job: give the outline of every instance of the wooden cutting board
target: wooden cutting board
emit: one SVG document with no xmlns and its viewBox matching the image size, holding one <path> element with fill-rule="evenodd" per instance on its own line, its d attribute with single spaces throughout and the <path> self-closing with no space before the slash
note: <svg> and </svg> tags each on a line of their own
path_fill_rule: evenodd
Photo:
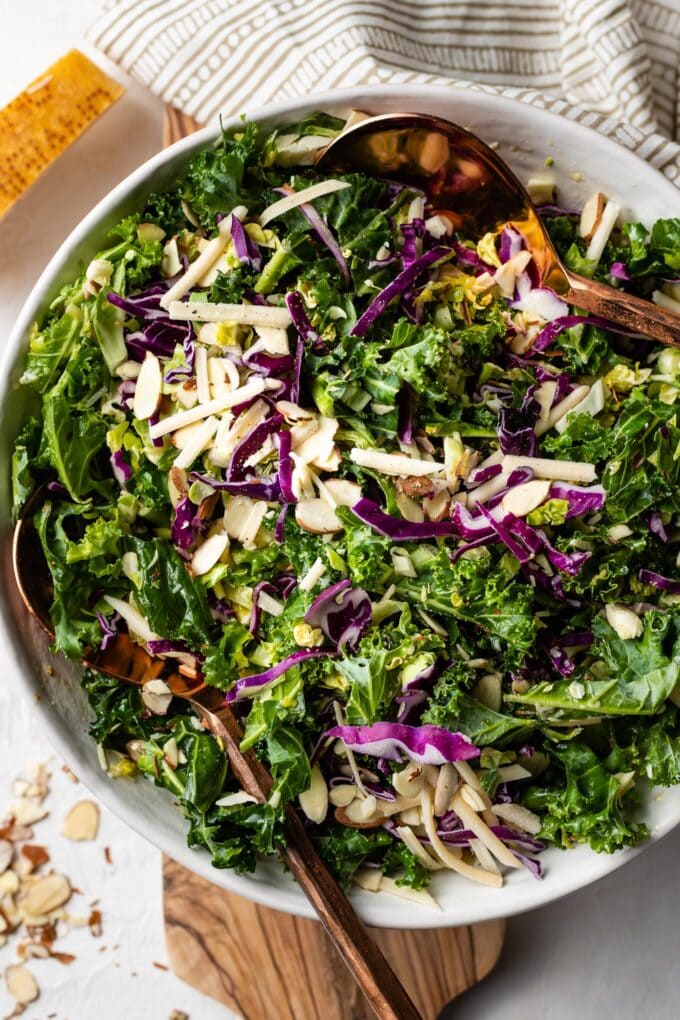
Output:
<svg viewBox="0 0 680 1020">
<path fill-rule="evenodd" d="M 169 963 L 174 973 L 190 985 L 227 1006 L 245 1020 L 370 1020 L 374 1017 L 320 924 L 266 908 L 215 886 L 166 857 L 163 862 L 165 936 Z M 434 1020 L 448 1002 L 483 979 L 495 966 L 504 943 L 505 921 L 494 921 L 473 926 L 412 931 L 373 929 L 373 935 L 425 1020 Z M 168 105 L 164 120 L 163 143 L 164 147 L 200 128 L 196 121 Z"/>
</svg>

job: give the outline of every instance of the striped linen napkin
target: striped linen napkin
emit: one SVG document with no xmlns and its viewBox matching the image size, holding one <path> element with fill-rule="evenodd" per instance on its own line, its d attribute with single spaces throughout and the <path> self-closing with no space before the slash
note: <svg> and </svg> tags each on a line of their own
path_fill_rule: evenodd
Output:
<svg viewBox="0 0 680 1020">
<path fill-rule="evenodd" d="M 680 15 L 679 0 L 324 0 L 110 0 L 88 34 L 91 42 L 151 91 L 203 123 L 284 98 L 304 96 L 339 86 L 393 83 L 443 84 L 501 94 L 554 111 L 605 133 L 639 154 L 680 186 Z"/>
</svg>

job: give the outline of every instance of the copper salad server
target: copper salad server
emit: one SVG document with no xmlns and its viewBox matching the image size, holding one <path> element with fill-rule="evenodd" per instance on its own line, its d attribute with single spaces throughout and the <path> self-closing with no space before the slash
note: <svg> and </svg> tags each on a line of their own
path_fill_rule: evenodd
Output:
<svg viewBox="0 0 680 1020">
<path fill-rule="evenodd" d="M 562 262 L 536 209 L 525 188 L 498 153 L 473 133 L 445 119 L 420 113 L 395 113 L 367 117 L 356 122 L 333 139 L 316 158 L 315 167 L 323 173 L 357 171 L 417 186 L 424 191 L 435 212 L 441 210 L 453 215 L 454 222 L 471 236 L 480 236 L 505 224 L 511 224 L 523 234 L 538 272 L 541 286 L 549 287 L 563 300 L 626 329 L 674 347 L 680 347 L 680 316 L 651 302 L 572 272 Z"/>
<path fill-rule="evenodd" d="M 285 810 L 283 859 L 314 909 L 344 962 L 375 1013 L 382 1020 L 421 1020 L 421 1016 L 384 956 L 314 847 L 297 812 L 289 803 Z M 224 693 L 205 684 L 202 679 L 183 675 L 169 659 L 153 656 L 132 641 L 127 633 L 119 633 L 104 650 L 91 650 L 82 661 L 84 665 L 131 685 L 140 686 L 153 679 L 163 679 L 174 696 L 187 700 L 203 724 L 223 747 L 234 775 L 242 788 L 262 804 L 267 800 L 273 784 L 269 771 L 251 751 L 240 751 L 243 732 L 239 721 L 225 701 Z M 41 628 L 53 641 L 54 631 L 50 617 L 53 583 L 32 516 L 49 494 L 43 485 L 32 496 L 15 528 L 12 546 L 13 571 L 19 593 L 26 609 Z"/>
</svg>

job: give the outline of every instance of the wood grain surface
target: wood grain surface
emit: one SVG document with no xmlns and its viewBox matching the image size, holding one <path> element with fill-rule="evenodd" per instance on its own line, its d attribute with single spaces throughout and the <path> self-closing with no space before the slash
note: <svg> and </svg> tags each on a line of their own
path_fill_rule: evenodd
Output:
<svg viewBox="0 0 680 1020">
<path fill-rule="evenodd" d="M 269 909 L 219 889 L 166 857 L 163 869 L 166 943 L 169 963 L 175 975 L 228 1007 L 246 1020 L 367 1020 L 374 1016 L 319 923 Z M 505 921 L 496 921 L 468 927 L 414 931 L 369 929 L 425 1020 L 434 1020 L 448 1002 L 486 976 L 493 969 L 503 945 Z"/>
<path fill-rule="evenodd" d="M 167 104 L 165 108 L 165 113 L 163 125 L 162 144 L 164 148 L 172 144 L 182 138 L 198 130 L 202 127 L 196 120 L 188 115 L 183 113 L 173 106 Z"/>
<path fill-rule="evenodd" d="M 352 1020 L 368 1020 L 374 1015 L 320 924 L 274 911 L 216 887 L 168 858 L 163 860 L 165 932 L 169 963 L 174 973 L 189 984 L 227 1006 L 246 1020 Z M 434 1020 L 449 1001 L 484 978 L 495 965 L 503 945 L 505 921 L 496 921 L 468 927 L 410 931 L 372 929 L 372 934 L 425 1020 Z M 199 129 L 201 125 L 175 108 L 167 105 L 163 128 L 164 147 Z"/>
</svg>

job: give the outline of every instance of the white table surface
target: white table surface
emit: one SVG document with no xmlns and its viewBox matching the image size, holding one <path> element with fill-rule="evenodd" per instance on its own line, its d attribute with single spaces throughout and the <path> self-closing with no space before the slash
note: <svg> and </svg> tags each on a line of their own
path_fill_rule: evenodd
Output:
<svg viewBox="0 0 680 1020">
<path fill-rule="evenodd" d="M 680 883 L 677 878 L 680 843 L 679 831 L 614 875 L 560 903 L 510 921 L 504 955 L 490 979 L 460 999 L 451 1014 L 459 1020 L 573 1020 L 599 1020 L 611 1016 L 621 1020 L 673 1020 L 680 1015 Z M 42 987 L 42 996 L 25 1014 L 26 1020 L 87 1020 L 94 1016 L 99 1020 L 165 1020 L 172 1009 L 182 1009 L 194 1020 L 227 1020 L 232 1014 L 152 965 L 165 960 L 162 931 L 160 854 L 103 809 L 100 838 L 93 844 L 71 844 L 59 835 L 60 824 L 69 804 L 87 794 L 63 775 L 60 761 L 52 759 L 53 787 L 50 818 L 36 829 L 36 840 L 50 845 L 54 861 L 85 893 L 73 906 L 99 898 L 104 921 L 103 937 L 94 940 L 87 929 L 70 932 L 59 947 L 77 953 L 77 961 L 69 969 L 51 961 L 35 961 L 34 969 Z M 74 225 L 108 189 L 161 146 L 162 104 L 128 79 L 126 95 L 48 171 L 0 224 L 0 338 L 7 335 L 17 312 L 46 261 Z M 79 0 L 9 0 L 4 6 L 0 48 L 0 106 L 72 46 L 90 51 L 82 36 L 97 7 Z M 45 736 L 35 732 L 29 705 L 9 703 L 5 682 L 0 687 L 0 814 L 10 798 L 10 784 L 23 765 L 51 754 Z M 11 943 L 0 951 L 0 971 L 14 959 Z M 10 1011 L 6 991 L 0 986 L 0 1015 Z M 110 846 L 112 865 L 105 863 L 103 847 Z"/>
</svg>

